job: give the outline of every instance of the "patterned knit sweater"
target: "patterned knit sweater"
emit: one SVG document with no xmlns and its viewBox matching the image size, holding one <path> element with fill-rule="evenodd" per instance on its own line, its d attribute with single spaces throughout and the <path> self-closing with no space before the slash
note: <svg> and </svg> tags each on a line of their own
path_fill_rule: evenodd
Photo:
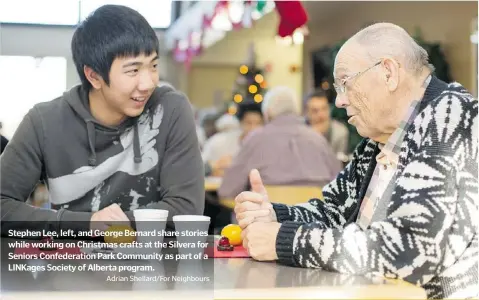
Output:
<svg viewBox="0 0 479 300">
<path fill-rule="evenodd" d="M 478 215 L 478 102 L 458 83 L 447 84 L 433 77 L 420 104 L 419 112 L 407 132 L 402 144 L 395 186 L 387 211 L 385 219 L 373 223 L 364 231 L 355 223 L 361 203 L 376 164 L 375 156 L 379 153 L 377 142 L 366 139 L 356 148 L 353 159 L 337 178 L 323 189 L 324 200 L 312 199 L 306 203 L 292 206 L 273 204 L 278 220 L 282 224 L 275 243 L 280 263 L 357 275 L 372 276 L 378 275 L 405 281 L 422 286 L 426 291 L 429 298 L 464 298 L 478 295 L 478 239 L 477 235 Z"/>
</svg>

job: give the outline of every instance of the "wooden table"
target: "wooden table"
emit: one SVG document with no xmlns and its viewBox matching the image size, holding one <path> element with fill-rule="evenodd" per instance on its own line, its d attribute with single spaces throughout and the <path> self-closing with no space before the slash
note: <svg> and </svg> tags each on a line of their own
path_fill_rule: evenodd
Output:
<svg viewBox="0 0 479 300">
<path fill-rule="evenodd" d="M 295 268 L 274 263 L 270 263 L 238 258 L 210 259 L 199 262 L 186 261 L 181 262 L 171 261 L 123 261 L 113 260 L 91 261 L 67 261 L 73 264 L 94 263 L 102 265 L 125 266 L 123 265 L 141 266 L 152 265 L 156 271 L 135 273 L 129 272 L 95 271 L 75 272 L 41 272 L 36 274 L 29 272 L 16 272 L 8 271 L 9 262 L 4 259 L 11 251 L 5 244 L 13 239 L 2 238 L 1 299 L 39 299 L 76 299 L 100 300 L 109 299 L 119 300 L 128 299 L 238 299 L 425 299 L 426 295 L 423 289 L 401 281 L 388 280 L 381 278 L 370 278 L 332 273 L 314 269 Z M 209 282 L 199 282 L 191 281 L 184 283 L 178 281 L 154 282 L 135 281 L 117 282 L 107 281 L 108 276 L 127 276 L 163 276 L 168 279 L 174 276 L 192 276 L 196 278 L 209 278 Z M 67 264 L 64 260 L 37 261 L 28 263 L 49 263 L 55 265 Z M 164 249 L 164 253 L 169 253 L 175 249 Z"/>
</svg>

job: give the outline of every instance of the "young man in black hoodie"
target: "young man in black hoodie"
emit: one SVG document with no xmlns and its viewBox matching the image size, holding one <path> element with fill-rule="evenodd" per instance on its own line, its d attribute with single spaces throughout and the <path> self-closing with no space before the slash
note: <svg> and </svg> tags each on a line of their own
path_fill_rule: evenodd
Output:
<svg viewBox="0 0 479 300">
<path fill-rule="evenodd" d="M 189 102 L 185 96 L 166 86 L 158 88 L 159 77 L 158 68 L 159 42 L 154 30 L 138 12 L 124 6 L 106 5 L 96 10 L 75 30 L 71 45 L 73 58 L 82 83 L 55 100 L 34 106 L 25 117 L 0 160 L 2 233 L 12 228 L 53 229 L 66 229 L 83 230 L 91 224 L 99 225 L 103 228 L 115 222 L 133 220 L 132 211 L 139 208 L 153 208 L 169 210 L 169 220 L 176 214 L 202 214 L 204 207 L 204 171 L 196 134 L 193 115 Z M 39 209 L 24 203 L 39 180 L 44 180 L 48 185 L 52 210 Z"/>
</svg>

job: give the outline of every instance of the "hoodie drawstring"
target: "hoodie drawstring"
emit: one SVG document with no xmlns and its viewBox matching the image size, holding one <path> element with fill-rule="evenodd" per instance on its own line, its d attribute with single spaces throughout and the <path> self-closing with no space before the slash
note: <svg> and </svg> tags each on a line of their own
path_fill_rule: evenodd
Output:
<svg viewBox="0 0 479 300">
<path fill-rule="evenodd" d="M 88 162 L 90 166 L 97 166 L 97 158 L 95 148 L 95 129 L 94 125 L 92 121 L 87 121 L 87 136 L 91 153 L 89 157 Z M 138 126 L 136 122 L 133 127 L 134 133 L 133 142 L 134 162 L 139 163 L 142 161 L 140 149 L 140 143 L 139 141 Z"/>
<path fill-rule="evenodd" d="M 96 160 L 95 141 L 95 129 L 94 125 L 92 121 L 87 121 L 87 136 L 90 148 L 91 154 L 90 152 L 90 156 L 88 160 L 90 166 L 96 166 L 97 161 Z"/>
<path fill-rule="evenodd" d="M 134 127 L 133 147 L 134 153 L 134 161 L 135 163 L 139 163 L 142 161 L 140 149 L 139 135 L 138 132 L 138 126 L 137 122 L 135 122 Z"/>
<path fill-rule="evenodd" d="M 134 129 L 133 145 L 134 163 L 139 163 L 142 161 L 141 154 L 141 150 L 139 138 L 138 117 L 126 120 L 127 121 L 117 127 L 118 126 L 103 126 L 95 120 L 90 111 L 89 104 L 89 92 L 81 86 L 77 86 L 64 93 L 64 97 L 66 101 L 77 115 L 86 123 L 88 144 L 90 153 L 88 156 L 88 165 L 93 167 L 98 165 L 100 163 L 95 149 L 96 145 L 96 139 L 97 129 L 105 132 L 99 139 L 104 139 L 103 135 L 111 137 L 118 137 L 118 135 L 124 134 L 126 129 L 130 130 Z M 165 86 L 155 90 L 152 101 L 148 101 L 145 109 L 152 115 L 152 108 L 158 103 L 160 98 L 165 94 L 172 92 L 175 89 Z M 126 147 L 131 147 L 131 145 L 123 145 Z M 104 141 L 107 142 L 108 138 Z"/>
</svg>

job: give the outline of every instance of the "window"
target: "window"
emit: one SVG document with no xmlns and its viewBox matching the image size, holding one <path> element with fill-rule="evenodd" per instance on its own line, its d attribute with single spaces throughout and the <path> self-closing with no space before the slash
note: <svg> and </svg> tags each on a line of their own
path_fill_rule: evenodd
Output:
<svg viewBox="0 0 479 300">
<path fill-rule="evenodd" d="M 92 12 L 99 7 L 106 4 L 124 5 L 136 10 L 143 15 L 153 28 L 166 28 L 170 25 L 172 16 L 172 1 L 162 0 L 154 0 L 156 1 L 148 0 L 82 0 L 80 3 L 80 19 L 83 20 Z"/>
<path fill-rule="evenodd" d="M 18 0 L 14 1 L 0 1 L 0 23 L 7 23 L 31 24 L 52 25 L 67 25 L 74 26 L 80 21 L 85 19 L 89 14 L 99 7 L 106 4 L 115 4 L 128 6 L 136 10 L 144 16 L 153 28 L 167 28 L 171 23 L 172 15 L 172 1 L 166 0 L 64 0 Z"/>
<path fill-rule="evenodd" d="M 34 105 L 38 103 L 52 100 L 62 95 L 66 88 L 66 80 L 67 72 L 66 59 L 62 57 L 50 57 L 38 58 L 23 56 L 0 56 L 0 96 L 0 120 L 3 125 L 2 132 L 7 138 L 11 138 L 25 115 Z"/>
<path fill-rule="evenodd" d="M 41 24 L 52 25 L 74 25 L 78 23 L 78 1 L 66 0 L 44 0 L 40 1 L 30 0 L 16 0 L 14 1 L 0 1 L 0 22 L 5 23 Z"/>
</svg>

